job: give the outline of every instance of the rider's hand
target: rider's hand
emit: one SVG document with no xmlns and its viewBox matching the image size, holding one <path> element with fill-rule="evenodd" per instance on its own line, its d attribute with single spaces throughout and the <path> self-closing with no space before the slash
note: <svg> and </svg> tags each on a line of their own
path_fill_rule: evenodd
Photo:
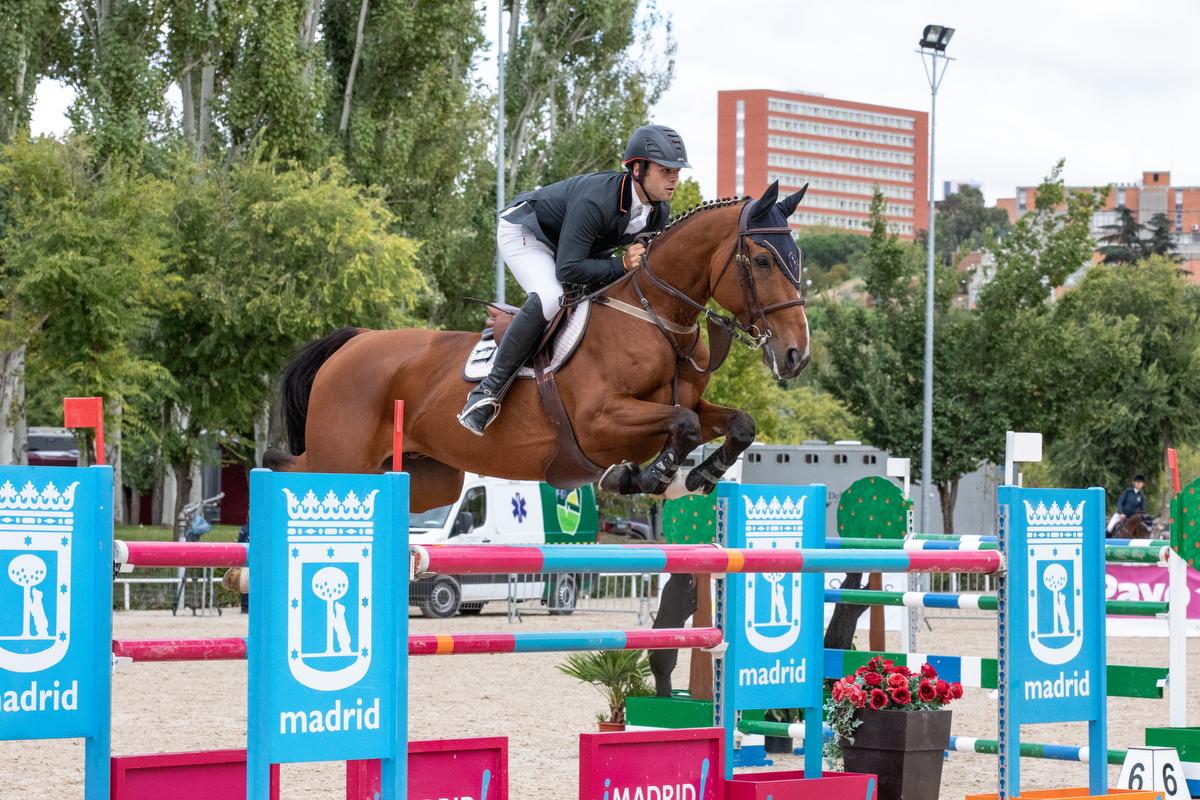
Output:
<svg viewBox="0 0 1200 800">
<path fill-rule="evenodd" d="M 622 258 L 623 266 L 626 272 L 636 268 L 641 264 L 643 256 L 645 252 L 645 246 L 639 242 L 635 242 L 628 247 Z"/>
</svg>

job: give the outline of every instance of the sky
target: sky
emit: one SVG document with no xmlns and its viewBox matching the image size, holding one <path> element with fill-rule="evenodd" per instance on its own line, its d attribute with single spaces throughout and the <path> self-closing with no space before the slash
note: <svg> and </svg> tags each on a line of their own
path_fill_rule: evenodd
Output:
<svg viewBox="0 0 1200 800">
<path fill-rule="evenodd" d="M 1200 38 L 1200 3 L 1193 0 L 1007 0 L 1003 2 L 931 0 L 656 0 L 658 9 L 671 17 L 677 46 L 674 82 L 652 111 L 652 121 L 676 128 L 683 136 L 704 196 L 715 195 L 717 91 L 728 89 L 798 90 L 843 99 L 928 111 L 931 94 L 916 44 L 925 24 L 935 23 L 957 28 L 947 54 L 954 58 L 937 95 L 935 175 L 939 197 L 943 180 L 980 182 L 989 201 L 1012 195 L 1017 185 L 1036 185 L 1060 157 L 1066 159 L 1064 175 L 1070 186 L 1139 181 L 1142 171 L 1171 171 L 1173 185 L 1200 185 Z M 70 94 L 46 82 L 39 89 L 34 132 L 63 132 Z M 497 31 L 496 0 L 481 0 L 487 34 L 493 40 Z M 494 83 L 494 61 L 480 63 L 480 76 Z"/>
</svg>

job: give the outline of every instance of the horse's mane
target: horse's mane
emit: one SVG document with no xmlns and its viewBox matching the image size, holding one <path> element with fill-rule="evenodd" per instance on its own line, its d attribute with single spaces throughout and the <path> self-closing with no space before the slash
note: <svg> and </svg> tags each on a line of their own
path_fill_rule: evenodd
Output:
<svg viewBox="0 0 1200 800">
<path fill-rule="evenodd" d="M 669 231 L 702 212 L 726 207 L 746 201 L 747 197 L 727 197 L 709 201 L 704 201 L 670 220 L 664 228 L 649 237 L 650 241 L 654 241 L 666 235 Z"/>
</svg>

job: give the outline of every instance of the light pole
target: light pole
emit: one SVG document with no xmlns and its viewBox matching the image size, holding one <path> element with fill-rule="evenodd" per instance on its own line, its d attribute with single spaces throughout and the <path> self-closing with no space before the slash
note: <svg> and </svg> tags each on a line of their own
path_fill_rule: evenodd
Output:
<svg viewBox="0 0 1200 800">
<path fill-rule="evenodd" d="M 920 521 L 920 532 L 929 533 L 930 504 L 933 496 L 932 463 L 933 371 L 934 323 L 935 225 L 934 182 L 934 165 L 937 92 L 950 60 L 944 52 L 956 29 L 937 25 L 926 25 L 919 43 L 919 49 L 926 72 L 931 92 L 929 163 L 928 214 L 926 297 L 924 366 L 924 391 L 921 468 L 922 491 Z"/>
<path fill-rule="evenodd" d="M 504 50 L 505 39 L 504 20 L 504 2 L 498 2 L 497 48 L 498 74 L 497 112 L 496 188 L 497 194 L 496 202 L 497 218 L 505 208 L 505 127 Z M 503 257 L 497 247 L 496 262 L 496 287 L 495 291 L 496 301 L 502 304 L 505 302 L 505 269 Z"/>
</svg>

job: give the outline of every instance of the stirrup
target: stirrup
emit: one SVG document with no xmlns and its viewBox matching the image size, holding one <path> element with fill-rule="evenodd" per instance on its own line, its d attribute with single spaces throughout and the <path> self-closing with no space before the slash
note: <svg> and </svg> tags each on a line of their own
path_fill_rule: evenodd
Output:
<svg viewBox="0 0 1200 800">
<path fill-rule="evenodd" d="M 468 406 L 456 417 L 461 425 L 473 434 L 482 437 L 486 428 L 498 417 L 501 408 L 500 403 L 496 398 L 486 396 Z M 487 406 L 491 406 L 492 410 L 490 415 L 478 430 L 466 420 L 469 417 Z"/>
</svg>

